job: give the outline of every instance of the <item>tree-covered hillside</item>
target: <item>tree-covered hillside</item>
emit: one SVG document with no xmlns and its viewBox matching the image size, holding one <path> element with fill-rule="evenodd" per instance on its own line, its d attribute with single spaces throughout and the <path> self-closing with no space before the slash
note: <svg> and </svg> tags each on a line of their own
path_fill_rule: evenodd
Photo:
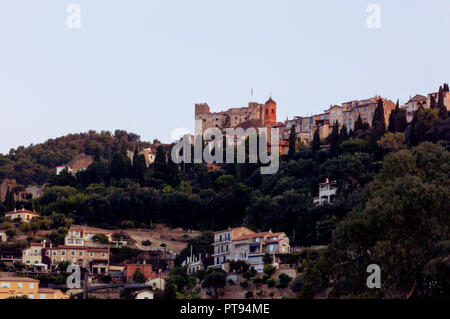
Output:
<svg viewBox="0 0 450 319">
<path fill-rule="evenodd" d="M 50 177 L 54 175 L 56 166 L 65 164 L 72 160 L 76 155 L 84 153 L 92 156 L 97 148 L 104 158 L 110 158 L 113 153 L 117 151 L 120 141 L 124 140 L 132 146 L 148 147 L 151 143 L 142 142 L 139 135 L 121 130 L 117 130 L 113 133 L 106 131 L 97 132 L 95 131 L 90 131 L 86 133 L 72 134 L 54 139 L 50 139 L 43 143 L 26 147 L 22 146 L 15 149 L 11 149 L 8 154 L 0 154 L 0 181 L 6 178 L 16 179 L 17 183 L 26 186 L 34 184 L 42 184 L 48 182 Z"/>
</svg>

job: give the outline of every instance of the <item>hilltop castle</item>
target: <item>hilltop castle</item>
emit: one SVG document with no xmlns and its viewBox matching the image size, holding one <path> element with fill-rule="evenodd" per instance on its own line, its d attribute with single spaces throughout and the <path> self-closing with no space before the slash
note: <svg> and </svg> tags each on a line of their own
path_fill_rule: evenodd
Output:
<svg viewBox="0 0 450 319">
<path fill-rule="evenodd" d="M 277 124 L 276 115 L 277 103 L 270 97 L 268 101 L 264 104 L 252 102 L 249 103 L 248 107 L 236 108 L 231 108 L 225 111 L 212 113 L 208 104 L 204 103 L 195 105 L 195 120 L 198 121 L 198 120 L 202 121 L 202 130 L 200 133 L 198 127 L 196 127 L 196 134 L 202 134 L 206 129 L 215 127 L 220 129 L 231 128 L 241 128 L 246 129 L 250 127 L 258 128 L 263 127 L 273 126 Z"/>
</svg>

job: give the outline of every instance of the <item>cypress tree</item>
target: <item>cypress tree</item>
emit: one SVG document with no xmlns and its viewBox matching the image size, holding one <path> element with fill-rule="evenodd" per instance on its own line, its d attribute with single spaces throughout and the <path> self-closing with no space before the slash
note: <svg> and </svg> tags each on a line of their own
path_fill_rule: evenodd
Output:
<svg viewBox="0 0 450 319">
<path fill-rule="evenodd" d="M 347 126 L 344 124 L 341 129 L 340 131 L 339 138 L 339 144 L 340 144 L 345 141 L 349 139 L 349 136 Z"/>
<path fill-rule="evenodd" d="M 450 89 L 448 83 L 444 83 L 443 90 L 445 92 L 450 92 Z"/>
<path fill-rule="evenodd" d="M 320 138 L 319 129 L 317 128 L 315 132 L 313 137 L 312 146 L 313 152 L 320 150 Z"/>
<path fill-rule="evenodd" d="M 436 100 L 434 96 L 431 96 L 430 99 L 430 108 L 433 109 L 437 107 L 437 105 Z"/>
<path fill-rule="evenodd" d="M 10 190 L 9 186 L 8 186 L 5 198 L 5 207 L 7 211 L 11 211 L 14 210 L 16 203 L 15 205 L 14 191 L 12 190 Z"/>
<path fill-rule="evenodd" d="M 396 126 L 396 122 L 397 116 L 400 110 L 399 107 L 399 100 L 397 100 L 396 108 L 392 111 L 389 117 L 388 131 L 393 133 L 397 131 L 398 131 L 398 128 Z"/>
<path fill-rule="evenodd" d="M 290 134 L 289 139 L 289 146 L 288 155 L 289 159 L 292 159 L 294 155 L 295 151 L 295 138 L 296 140 L 295 133 L 296 135 L 295 129 L 295 125 L 292 125 Z"/>
<path fill-rule="evenodd" d="M 333 125 L 332 131 L 331 133 L 328 137 L 328 142 L 329 142 L 332 155 L 336 155 L 337 153 L 339 141 L 339 125 L 337 120 Z"/>
<path fill-rule="evenodd" d="M 438 98 L 438 102 L 437 106 L 439 110 L 438 115 L 438 117 L 442 120 L 444 120 L 448 118 L 448 114 L 446 106 L 444 104 L 444 91 L 442 87 L 442 85 L 439 89 Z"/>
<path fill-rule="evenodd" d="M 359 132 L 357 131 L 362 131 L 363 129 L 363 123 L 361 117 L 361 116 L 359 113 L 357 121 L 355 123 L 354 130 L 357 134 Z"/>
<path fill-rule="evenodd" d="M 406 110 L 402 109 L 400 109 L 397 113 L 395 119 L 395 127 L 397 132 L 404 132 L 407 128 L 408 125 L 406 117 Z"/>
<path fill-rule="evenodd" d="M 166 152 L 163 146 L 159 145 L 156 152 L 155 156 L 154 167 L 154 172 L 155 178 L 160 179 L 167 180 L 168 176 L 168 169 L 166 157 Z"/>
<path fill-rule="evenodd" d="M 376 139 L 377 139 L 382 136 L 383 136 L 386 131 L 386 127 L 384 113 L 383 100 L 379 98 L 378 103 L 378 104 L 375 110 L 372 121 L 372 126 L 373 126 Z"/>
</svg>

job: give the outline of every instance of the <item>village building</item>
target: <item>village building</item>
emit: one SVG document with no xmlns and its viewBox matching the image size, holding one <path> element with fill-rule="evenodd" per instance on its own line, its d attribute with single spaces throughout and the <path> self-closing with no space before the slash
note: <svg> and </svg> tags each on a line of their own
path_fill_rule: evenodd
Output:
<svg viewBox="0 0 450 319">
<path fill-rule="evenodd" d="M 269 254 L 272 258 L 272 264 L 278 267 L 278 261 L 276 254 L 290 253 L 289 238 L 283 232 L 273 233 L 272 231 L 257 233 L 245 227 L 239 227 L 221 231 L 214 232 L 214 255 L 214 264 L 209 268 L 221 268 L 225 270 L 230 260 L 243 260 L 249 262 L 250 266 L 258 272 L 262 272 L 264 267 L 264 256 Z"/>
<path fill-rule="evenodd" d="M 159 274 L 161 273 L 156 272 L 153 270 L 153 266 L 144 262 L 143 264 L 129 264 L 125 265 L 124 272 L 125 277 L 126 281 L 133 281 L 133 276 L 136 272 L 140 272 L 144 276 L 146 280 L 158 278 L 163 275 Z"/>
<path fill-rule="evenodd" d="M 211 112 L 208 104 L 204 103 L 195 105 L 195 121 L 201 121 L 202 125 L 202 129 L 196 127 L 195 134 L 203 134 L 208 128 L 219 128 L 221 131 L 227 128 L 248 127 L 258 128 L 272 126 L 277 124 L 276 116 L 277 108 L 276 102 L 270 97 L 268 101 L 264 104 L 249 102 L 248 107 L 236 108 L 231 108 L 225 111 L 217 112 Z"/>
<path fill-rule="evenodd" d="M 97 229 L 84 226 L 75 225 L 71 225 L 67 234 L 65 238 L 65 245 L 70 246 L 95 246 L 94 240 L 94 236 L 99 235 L 103 235 L 107 237 L 110 242 L 112 239 L 112 233 L 108 231 L 101 229 Z"/>
<path fill-rule="evenodd" d="M 408 123 L 411 122 L 415 111 L 417 111 L 419 108 L 421 106 L 425 108 L 429 108 L 430 104 L 429 105 L 430 101 L 429 98 L 425 96 L 417 94 L 412 98 L 404 105 L 400 108 L 405 110 L 406 114 L 406 118 Z"/>
<path fill-rule="evenodd" d="M 319 197 L 314 198 L 313 201 L 316 204 L 323 205 L 327 203 L 332 204 L 334 201 L 335 196 L 337 189 L 337 182 L 335 181 L 331 181 L 331 183 L 327 177 L 325 182 L 319 184 Z"/>
<path fill-rule="evenodd" d="M 150 290 L 142 290 L 137 292 L 135 299 L 154 299 L 154 292 Z"/>
<path fill-rule="evenodd" d="M 158 289 L 162 291 L 164 291 L 165 288 L 167 283 L 165 279 L 160 276 L 158 278 L 154 278 L 147 280 L 146 284 L 147 284 L 153 287 L 154 290 Z"/>
<path fill-rule="evenodd" d="M 21 210 L 14 209 L 14 211 L 6 212 L 5 214 L 5 218 L 12 220 L 19 220 L 28 224 L 33 218 L 41 216 L 39 214 L 34 211 L 30 211 L 24 208 L 20 209 Z"/>
<path fill-rule="evenodd" d="M 204 270 L 204 266 L 201 254 L 197 255 L 199 256 L 192 255 L 192 253 L 191 252 L 191 256 L 188 256 L 185 261 L 182 262 L 182 267 L 186 267 L 187 271 L 188 274 L 192 274 L 200 270 Z"/>
<path fill-rule="evenodd" d="M 6 242 L 7 240 L 7 235 L 4 231 L 0 231 L 0 242 Z"/>
<path fill-rule="evenodd" d="M 24 277 L 0 277 L 0 299 L 6 299 L 12 297 L 25 297 L 25 296 L 29 299 L 54 300 L 55 299 L 68 299 L 69 296 L 56 289 L 41 288 L 39 287 L 40 281 L 35 279 Z"/>
<path fill-rule="evenodd" d="M 408 123 L 412 121 L 415 112 L 421 107 L 426 108 L 430 108 L 431 104 L 431 100 L 433 99 L 437 105 L 438 100 L 438 96 L 439 92 L 433 92 L 435 93 L 430 93 L 425 96 L 418 94 L 412 98 L 406 103 L 399 108 L 405 110 L 406 114 L 407 121 Z M 443 100 L 448 112 L 450 109 L 450 92 L 443 92 Z"/>
<path fill-rule="evenodd" d="M 60 245 L 57 247 L 52 247 L 45 249 L 45 256 L 49 258 L 51 267 L 56 267 L 61 261 L 69 261 L 70 263 L 78 265 L 87 269 L 90 269 L 92 274 L 102 274 L 107 273 L 109 266 L 109 258 L 110 254 L 108 248 L 100 248 L 84 246 Z"/>
<path fill-rule="evenodd" d="M 146 161 L 146 165 L 148 168 L 150 164 L 154 163 L 155 159 L 156 153 L 152 148 L 146 148 L 141 151 L 138 152 L 139 155 L 144 155 L 145 161 Z M 127 156 L 130 160 L 132 164 L 133 163 L 134 153 L 133 151 L 127 151 Z"/>
<path fill-rule="evenodd" d="M 43 265 L 43 256 L 45 256 L 45 242 L 41 243 L 30 243 L 30 247 L 23 250 L 22 253 L 22 263 L 28 266 L 32 266 Z"/>
<path fill-rule="evenodd" d="M 56 171 L 56 175 L 60 175 L 63 170 L 67 169 L 69 174 L 70 173 L 74 175 L 80 171 L 82 171 L 86 170 L 89 166 L 89 165 L 93 163 L 93 157 L 82 153 L 77 155 L 68 163 L 64 165 L 58 166 L 57 165 Z"/>
</svg>

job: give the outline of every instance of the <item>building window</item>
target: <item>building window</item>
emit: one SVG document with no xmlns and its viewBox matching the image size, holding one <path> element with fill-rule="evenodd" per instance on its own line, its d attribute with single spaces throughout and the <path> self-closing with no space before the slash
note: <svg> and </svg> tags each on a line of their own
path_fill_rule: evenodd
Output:
<svg viewBox="0 0 450 319">
<path fill-rule="evenodd" d="M 10 283 L 8 282 L 4 282 L 0 283 L 0 288 L 10 288 Z"/>
<path fill-rule="evenodd" d="M 35 288 L 35 284 L 34 283 L 30 283 L 29 285 L 29 289 L 34 289 Z"/>
<path fill-rule="evenodd" d="M 40 299 L 46 299 L 46 294 L 40 294 Z"/>
<path fill-rule="evenodd" d="M 28 297 L 30 299 L 34 299 L 34 294 L 29 294 Z"/>
<path fill-rule="evenodd" d="M 56 250 L 55 252 L 54 250 L 52 253 L 53 256 L 56 256 L 57 254 Z"/>
<path fill-rule="evenodd" d="M 75 256 L 76 255 L 75 251 L 71 251 L 71 256 Z"/>
<path fill-rule="evenodd" d="M 64 250 L 62 250 L 61 253 L 62 256 L 65 256 L 66 255 L 66 251 Z"/>
<path fill-rule="evenodd" d="M 80 251 L 79 253 L 79 257 L 83 257 L 83 251 Z"/>
<path fill-rule="evenodd" d="M 18 288 L 21 289 L 23 288 L 23 283 L 21 282 L 18 283 Z"/>
<path fill-rule="evenodd" d="M 94 255 L 93 252 L 90 252 L 89 255 L 91 257 L 95 256 Z"/>
</svg>

